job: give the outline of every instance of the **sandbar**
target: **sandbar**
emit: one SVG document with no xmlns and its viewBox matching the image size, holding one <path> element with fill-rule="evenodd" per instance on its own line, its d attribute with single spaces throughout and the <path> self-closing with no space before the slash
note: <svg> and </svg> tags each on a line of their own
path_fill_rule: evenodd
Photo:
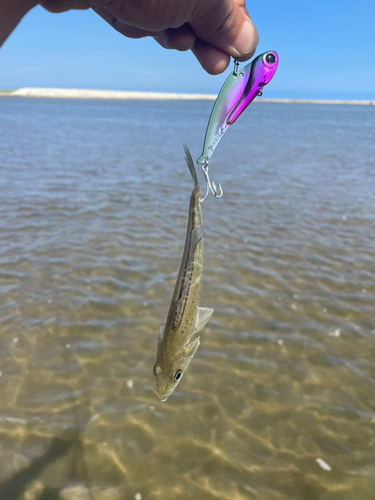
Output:
<svg viewBox="0 0 375 500">
<path fill-rule="evenodd" d="M 20 97 L 66 99 L 98 99 L 121 100 L 176 100 L 199 101 L 213 101 L 218 97 L 214 94 L 169 93 L 155 92 L 104 90 L 80 89 L 42 88 L 30 88 L 26 87 L 12 90 L 0 90 L 0 97 Z M 313 99 L 297 99 L 275 98 L 260 98 L 254 102 L 259 102 L 293 104 L 330 104 L 353 105 L 375 105 L 375 100 L 335 100 Z"/>
</svg>

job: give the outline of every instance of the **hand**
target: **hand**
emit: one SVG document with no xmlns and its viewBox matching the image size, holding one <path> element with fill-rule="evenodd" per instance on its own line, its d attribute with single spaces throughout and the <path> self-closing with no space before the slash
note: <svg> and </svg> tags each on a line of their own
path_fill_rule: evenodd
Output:
<svg viewBox="0 0 375 500">
<path fill-rule="evenodd" d="M 15 28 L 20 21 L 27 13 L 31 9 L 38 3 L 34 0 L 0 0 L 0 47 Z"/>
<path fill-rule="evenodd" d="M 244 0 L 97 0 L 43 0 L 39 3 L 51 12 L 60 12 L 72 9 L 86 9 L 91 7 L 115 29 L 124 35 L 131 38 L 139 38 L 147 36 L 153 36 L 157 42 L 165 48 L 183 51 L 191 49 L 203 68 L 210 74 L 218 74 L 223 72 L 229 64 L 230 56 L 237 57 L 241 60 L 247 60 L 254 54 L 258 41 L 258 34 L 247 12 Z"/>
</svg>

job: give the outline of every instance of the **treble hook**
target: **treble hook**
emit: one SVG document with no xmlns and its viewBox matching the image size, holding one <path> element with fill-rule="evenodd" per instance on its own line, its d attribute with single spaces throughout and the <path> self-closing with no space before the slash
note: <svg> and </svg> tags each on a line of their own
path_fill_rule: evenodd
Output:
<svg viewBox="0 0 375 500">
<path fill-rule="evenodd" d="M 218 187 L 220 189 L 217 189 L 215 182 L 211 182 L 209 178 L 208 169 L 208 165 L 209 159 L 205 157 L 205 161 L 202 165 L 202 169 L 205 179 L 207 186 L 206 193 L 203 199 L 200 200 L 200 203 L 203 203 L 206 199 L 210 190 L 212 195 L 216 198 L 221 198 L 223 195 L 223 191 L 220 183 L 219 182 Z"/>
</svg>

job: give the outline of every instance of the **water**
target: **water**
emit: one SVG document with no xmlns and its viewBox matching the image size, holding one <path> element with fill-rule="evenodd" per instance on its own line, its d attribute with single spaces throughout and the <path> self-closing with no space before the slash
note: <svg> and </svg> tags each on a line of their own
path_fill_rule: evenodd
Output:
<svg viewBox="0 0 375 500">
<path fill-rule="evenodd" d="M 221 201 L 210 198 L 202 205 L 206 231 L 204 276 L 201 305 L 215 308 L 214 316 L 202 332 L 201 345 L 181 384 L 165 404 L 154 398 L 152 369 L 159 327 L 165 320 L 183 250 L 188 202 L 193 183 L 183 160 L 182 142 L 186 142 L 197 159 L 212 103 L 55 101 L 2 99 L 0 103 L 0 500 L 12 500 L 140 500 L 244 500 L 370 500 L 375 498 L 375 327 L 374 310 L 375 288 L 375 115 L 372 107 L 254 104 L 226 134 L 211 161 L 211 178 L 222 183 L 225 193 Z"/>
</svg>

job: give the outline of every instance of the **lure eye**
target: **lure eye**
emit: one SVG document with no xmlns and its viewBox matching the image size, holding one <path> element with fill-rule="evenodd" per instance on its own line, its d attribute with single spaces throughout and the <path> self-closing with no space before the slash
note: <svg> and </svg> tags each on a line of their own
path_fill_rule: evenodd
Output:
<svg viewBox="0 0 375 500">
<path fill-rule="evenodd" d="M 180 379 L 180 378 L 182 374 L 182 372 L 183 371 L 179 370 L 175 373 L 174 380 L 177 381 Z"/>
<path fill-rule="evenodd" d="M 276 60 L 275 55 L 271 53 L 268 53 L 265 58 L 266 62 L 269 64 L 274 64 Z"/>
</svg>

